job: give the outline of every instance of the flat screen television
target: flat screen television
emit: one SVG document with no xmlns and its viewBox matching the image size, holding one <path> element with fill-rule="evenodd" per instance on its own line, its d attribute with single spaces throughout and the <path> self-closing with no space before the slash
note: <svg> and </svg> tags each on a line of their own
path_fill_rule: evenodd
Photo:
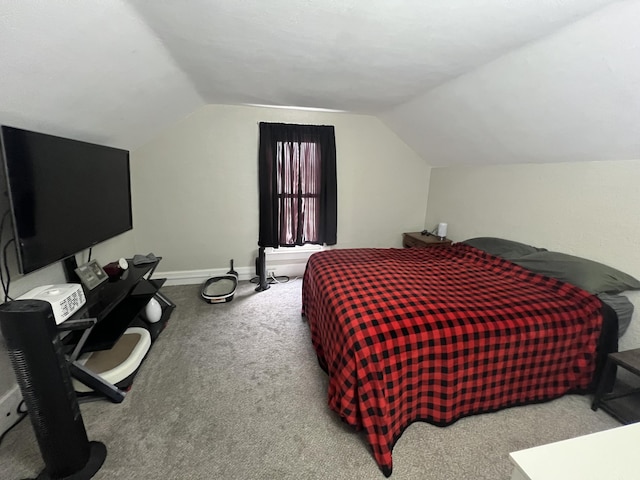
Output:
<svg viewBox="0 0 640 480">
<path fill-rule="evenodd" d="M 25 130 L 3 125 L 0 130 L 1 149 L 18 256 L 18 263 L 21 273 L 25 274 L 70 257 L 101 242 L 132 229 L 132 216 L 130 182 L 129 151 Z"/>
</svg>

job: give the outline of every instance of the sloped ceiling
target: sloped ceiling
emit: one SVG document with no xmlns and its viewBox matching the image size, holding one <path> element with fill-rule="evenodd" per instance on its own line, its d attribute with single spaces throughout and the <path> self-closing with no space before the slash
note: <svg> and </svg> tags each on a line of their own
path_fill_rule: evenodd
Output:
<svg viewBox="0 0 640 480">
<path fill-rule="evenodd" d="M 144 0 L 116 1 L 86 0 L 30 1 L 5 3 L 0 10 L 0 122 L 133 149 L 204 104 L 252 104 L 324 108 L 378 116 L 430 164 L 541 162 L 640 158 L 640 54 L 639 47 L 640 1 L 582 0 L 369 0 L 269 0 Z"/>
</svg>

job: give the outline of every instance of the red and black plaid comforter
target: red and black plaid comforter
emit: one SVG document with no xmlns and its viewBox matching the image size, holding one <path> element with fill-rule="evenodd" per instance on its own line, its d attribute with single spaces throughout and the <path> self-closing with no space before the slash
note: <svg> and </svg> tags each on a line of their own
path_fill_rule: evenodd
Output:
<svg viewBox="0 0 640 480">
<path fill-rule="evenodd" d="M 587 389 L 593 376 L 598 338 L 602 323 L 601 302 L 594 296 L 569 284 L 542 276 L 463 244 L 449 247 L 406 249 L 350 249 L 319 252 L 310 257 L 304 277 L 303 290 L 303 314 L 308 318 L 314 347 L 320 362 L 329 375 L 329 405 L 351 426 L 364 429 L 376 461 L 386 476 L 391 475 L 393 446 L 405 428 L 416 420 L 444 426 L 464 416 L 558 397 L 570 391 Z"/>
</svg>

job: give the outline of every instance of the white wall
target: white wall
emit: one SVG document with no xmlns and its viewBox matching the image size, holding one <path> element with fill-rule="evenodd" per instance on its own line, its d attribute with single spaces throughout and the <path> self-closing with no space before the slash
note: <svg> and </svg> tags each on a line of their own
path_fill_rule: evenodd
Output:
<svg viewBox="0 0 640 480">
<path fill-rule="evenodd" d="M 539 40 L 528 44 L 441 85 L 382 115 L 385 122 L 432 165 L 462 165 L 470 163 L 487 165 L 541 162 L 551 163 L 609 159 L 628 160 L 640 158 L 640 62 L 638 58 L 640 47 L 640 0 L 616 2 Z"/>
<path fill-rule="evenodd" d="M 430 167 L 375 117 L 346 114 L 240 106 L 209 105 L 200 109 L 144 146 L 132 152 L 132 182 L 136 247 L 139 253 L 152 253 L 164 257 L 158 273 L 228 268 L 230 258 L 235 260 L 235 267 L 253 270 L 258 238 L 258 161 L 259 121 L 291 123 L 335 125 L 336 136 L 338 192 L 338 247 L 401 247 L 401 232 L 423 229 Z"/>
<path fill-rule="evenodd" d="M 432 168 L 426 219 L 429 225 L 445 220 L 449 225 L 449 236 L 455 241 L 480 236 L 502 237 L 598 261 L 640 278 L 640 222 L 638 218 L 640 202 L 640 160 L 623 161 L 475 167 Z M 632 346 L 640 347 L 640 299 L 637 293 L 630 293 L 637 308 L 630 329 L 621 342 L 621 348 Z"/>
</svg>

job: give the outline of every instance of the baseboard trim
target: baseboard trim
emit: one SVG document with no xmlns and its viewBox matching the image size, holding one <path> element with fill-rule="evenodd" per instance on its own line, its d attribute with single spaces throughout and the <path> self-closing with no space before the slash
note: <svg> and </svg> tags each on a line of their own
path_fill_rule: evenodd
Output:
<svg viewBox="0 0 640 480">
<path fill-rule="evenodd" d="M 219 269 L 193 270 L 183 271 L 156 271 L 153 276 L 156 278 L 166 278 L 165 285 L 169 286 L 174 285 L 182 285 L 199 284 L 203 283 L 211 277 L 228 274 L 229 268 L 221 268 Z M 238 280 L 249 280 L 255 276 L 255 268 L 247 267 L 233 268 L 238 274 Z"/>
<path fill-rule="evenodd" d="M 223 267 L 219 269 L 196 270 L 180 271 L 159 271 L 154 273 L 154 278 L 166 278 L 166 286 L 202 284 L 211 277 L 226 274 L 229 270 Z M 306 265 L 306 261 L 303 263 L 275 264 L 276 262 L 267 265 L 267 271 L 269 275 L 273 272 L 274 276 L 284 276 L 295 277 L 302 276 Z M 255 267 L 239 267 L 234 269 L 237 271 L 239 281 L 245 281 L 250 280 L 255 277 Z"/>
</svg>

